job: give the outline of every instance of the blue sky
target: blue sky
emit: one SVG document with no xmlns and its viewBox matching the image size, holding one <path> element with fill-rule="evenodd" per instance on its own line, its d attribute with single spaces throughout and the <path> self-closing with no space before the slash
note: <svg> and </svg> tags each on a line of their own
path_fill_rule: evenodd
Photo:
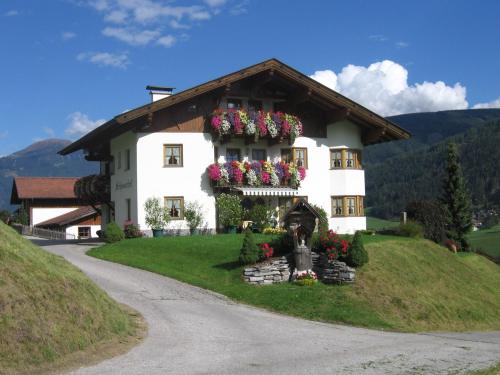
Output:
<svg viewBox="0 0 500 375">
<path fill-rule="evenodd" d="M 495 1 L 362 1 L 208 0 L 186 1 L 138 0 L 1 0 L 0 5 L 0 44 L 2 52 L 0 63 L 0 155 L 5 155 L 29 145 L 35 140 L 52 137 L 74 139 L 106 119 L 149 101 L 145 88 L 147 84 L 176 86 L 178 91 L 269 58 L 275 57 L 384 115 L 421 111 L 483 107 L 500 107 L 500 29 L 498 22 L 500 3 Z"/>
</svg>

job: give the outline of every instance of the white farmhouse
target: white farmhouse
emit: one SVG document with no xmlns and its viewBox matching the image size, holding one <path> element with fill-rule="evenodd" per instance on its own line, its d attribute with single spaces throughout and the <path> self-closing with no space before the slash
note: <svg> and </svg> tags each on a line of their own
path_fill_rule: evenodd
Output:
<svg viewBox="0 0 500 375">
<path fill-rule="evenodd" d="M 364 210 L 365 184 L 361 150 L 367 145 L 393 140 L 409 138 L 409 133 L 393 123 L 275 59 L 271 59 L 175 94 L 171 88 L 150 87 L 152 102 L 117 116 L 59 152 L 64 155 L 83 149 L 88 160 L 101 161 L 101 176 L 82 181 L 82 194 L 103 206 L 103 223 L 114 220 L 121 225 L 130 220 L 146 231 L 144 205 L 148 197 L 161 197 L 173 217 L 169 229 L 182 234 L 188 230 L 184 217 L 184 207 L 187 202 L 197 201 L 203 205 L 205 221 L 204 228 L 212 232 L 219 229 L 216 212 L 216 197 L 221 191 L 240 195 L 246 207 L 262 202 L 282 215 L 299 196 L 322 208 L 329 214 L 329 227 L 341 234 L 367 228 Z"/>
</svg>

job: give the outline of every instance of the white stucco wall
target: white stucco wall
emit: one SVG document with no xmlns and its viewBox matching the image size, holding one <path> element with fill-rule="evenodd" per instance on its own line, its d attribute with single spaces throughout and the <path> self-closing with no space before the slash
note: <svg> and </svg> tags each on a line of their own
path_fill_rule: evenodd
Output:
<svg viewBox="0 0 500 375">
<path fill-rule="evenodd" d="M 101 225 L 74 225 L 76 226 L 71 226 L 66 228 L 66 234 L 74 235 L 74 239 L 78 239 L 78 227 L 90 227 L 91 229 L 91 238 L 98 238 L 97 233 L 97 231 L 101 229 Z"/>
<path fill-rule="evenodd" d="M 40 223 L 78 209 L 80 207 L 52 207 L 48 208 L 40 207 L 33 207 L 31 210 L 31 214 L 30 225 L 34 226 Z"/>
<path fill-rule="evenodd" d="M 114 158 L 114 172 L 111 176 L 111 199 L 114 203 L 115 207 L 115 222 L 122 227 L 127 218 L 126 198 L 131 200 L 131 219 L 133 223 L 138 223 L 137 200 L 137 147 L 136 149 L 137 135 L 130 131 L 111 140 L 110 150 L 111 154 Z M 126 169 L 125 155 L 127 149 L 130 150 L 130 169 Z M 145 161 L 141 168 L 148 168 L 148 162 Z M 119 154 L 121 157 L 121 163 L 117 162 Z M 117 167 L 121 164 L 120 168 Z"/>
<path fill-rule="evenodd" d="M 163 203 L 164 197 L 184 197 L 184 202 L 197 201 L 203 205 L 205 221 L 201 226 L 210 229 L 215 229 L 215 200 L 206 171 L 209 164 L 213 162 L 214 148 L 211 135 L 202 133 L 175 133 L 160 132 L 152 133 L 137 134 L 137 162 L 139 166 L 137 173 L 137 199 L 138 211 L 137 222 L 141 229 L 151 229 L 146 227 L 143 206 L 148 197 L 159 197 Z M 163 144 L 183 144 L 183 167 L 163 167 Z M 172 220 L 166 229 L 184 231 L 189 228 L 184 220 Z"/>
</svg>

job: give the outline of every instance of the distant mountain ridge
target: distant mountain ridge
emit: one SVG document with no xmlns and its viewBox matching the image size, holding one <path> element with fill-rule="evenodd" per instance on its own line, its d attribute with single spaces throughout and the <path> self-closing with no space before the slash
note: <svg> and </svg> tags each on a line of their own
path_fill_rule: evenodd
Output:
<svg viewBox="0 0 500 375">
<path fill-rule="evenodd" d="M 453 141 L 459 145 L 463 170 L 475 210 L 494 208 L 500 208 L 500 109 L 478 109 L 476 110 L 446 111 L 431 113 L 418 113 L 390 117 L 389 119 L 412 133 L 412 138 L 407 141 L 396 141 L 367 147 L 364 151 L 364 166 L 366 173 L 366 205 L 371 208 L 371 214 L 380 217 L 392 217 L 398 215 L 411 200 L 436 199 L 441 193 L 441 184 L 444 168 L 445 147 L 448 142 Z"/>
<path fill-rule="evenodd" d="M 17 176 L 36 176 L 59 177 L 77 177 L 97 173 L 99 169 L 98 163 L 86 161 L 82 152 L 78 152 L 67 156 L 62 156 L 56 153 L 71 143 L 71 141 L 62 139 L 47 139 L 32 144 L 24 149 L 15 152 L 8 156 L 0 157 L 0 209 L 11 209 L 14 207 L 10 205 L 10 197 L 13 178 Z"/>
</svg>

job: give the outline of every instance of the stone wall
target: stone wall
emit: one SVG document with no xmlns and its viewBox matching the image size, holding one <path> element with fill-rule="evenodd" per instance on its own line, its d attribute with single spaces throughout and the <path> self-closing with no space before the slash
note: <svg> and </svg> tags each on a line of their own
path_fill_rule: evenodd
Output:
<svg viewBox="0 0 500 375">
<path fill-rule="evenodd" d="M 291 274 L 289 260 L 284 256 L 271 262 L 250 267 L 244 269 L 244 281 L 253 285 L 266 285 L 284 282 L 288 282 Z"/>
<path fill-rule="evenodd" d="M 326 256 L 322 255 L 317 258 L 316 268 L 315 271 L 318 275 L 318 278 L 322 280 L 325 283 L 335 283 L 339 284 L 348 283 L 354 283 L 355 279 L 355 269 L 347 266 L 345 262 L 334 260 L 329 260 Z"/>
</svg>

